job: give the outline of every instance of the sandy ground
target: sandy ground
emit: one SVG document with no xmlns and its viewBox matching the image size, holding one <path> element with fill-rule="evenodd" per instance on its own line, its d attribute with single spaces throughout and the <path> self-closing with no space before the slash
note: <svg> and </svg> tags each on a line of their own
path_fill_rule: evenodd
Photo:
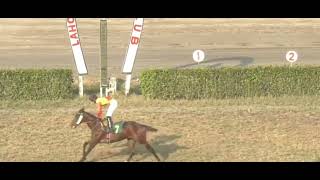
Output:
<svg viewBox="0 0 320 180">
<path fill-rule="evenodd" d="M 320 19 L 205 19 L 145 18 L 144 29 L 133 72 L 133 76 L 138 75 L 140 71 L 147 68 L 170 67 L 188 67 L 209 66 L 213 67 L 230 66 L 242 66 L 276 64 L 286 64 L 285 55 L 288 50 L 296 50 L 299 54 L 298 64 L 318 64 L 318 57 L 320 57 Z M 72 68 L 76 73 L 73 57 L 68 38 L 65 19 L 42 19 L 0 19 L 0 56 L 1 68 L 42 68 L 63 67 Z M 114 76 L 122 78 L 121 71 L 131 32 L 133 19 L 123 18 L 125 19 L 108 19 L 108 68 L 109 76 Z M 99 23 L 99 19 L 85 19 L 79 18 L 77 21 L 82 47 L 88 68 L 89 77 L 94 79 L 99 78 Z M 205 61 L 198 66 L 192 59 L 192 52 L 196 49 L 202 49 L 206 54 Z"/>
<path fill-rule="evenodd" d="M 320 114 L 320 97 L 253 98 L 218 100 L 184 101 L 164 101 L 156 100 L 148 101 L 140 96 L 130 96 L 129 98 L 123 97 L 116 97 L 121 104 L 114 115 L 114 121 L 125 120 L 135 121 L 158 128 L 158 132 L 148 133 L 148 139 L 163 162 L 259 162 L 263 161 L 272 162 L 320 162 L 320 135 L 319 131 L 320 125 L 319 118 Z M 17 162 L 21 161 L 34 162 L 72 162 L 80 160 L 82 153 L 82 146 L 84 142 L 90 139 L 90 131 L 86 124 L 82 124 L 76 129 L 71 129 L 70 124 L 76 113 L 82 106 L 86 107 L 86 112 L 95 113 L 96 107 L 86 99 L 80 100 L 75 99 L 70 101 L 19 102 L 1 101 L 0 106 L 0 162 Z M 100 144 L 88 155 L 87 162 L 122 162 L 128 158 L 129 154 L 126 140 L 112 144 Z M 155 162 L 155 158 L 141 145 L 137 144 L 136 149 L 137 155 L 133 157 L 133 162 Z"/>
</svg>

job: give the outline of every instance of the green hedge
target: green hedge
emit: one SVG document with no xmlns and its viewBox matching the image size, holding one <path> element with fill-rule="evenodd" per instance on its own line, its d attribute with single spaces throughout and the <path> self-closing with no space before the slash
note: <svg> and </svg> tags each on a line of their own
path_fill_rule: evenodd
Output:
<svg viewBox="0 0 320 180">
<path fill-rule="evenodd" d="M 142 94 L 146 97 L 154 99 L 185 99 L 222 98 L 250 97 L 259 96 L 272 96 L 293 95 L 297 96 L 304 95 L 320 95 L 320 67 L 310 66 L 295 66 L 291 67 L 287 66 L 271 66 L 261 67 L 256 67 L 245 68 L 237 67 L 239 68 L 202 69 L 194 69 L 174 70 L 170 69 L 156 70 L 150 70 L 141 73 L 141 84 Z"/>
<path fill-rule="evenodd" d="M 73 88 L 72 90 L 73 79 L 72 70 L 66 69 L 52 69 L 48 70 L 42 69 L 28 69 L 24 70 L 20 69 L 14 70 L 0 70 L 0 98 L 3 100 L 15 99 L 35 100 L 44 99 L 49 100 L 71 98 L 73 95 Z"/>
</svg>

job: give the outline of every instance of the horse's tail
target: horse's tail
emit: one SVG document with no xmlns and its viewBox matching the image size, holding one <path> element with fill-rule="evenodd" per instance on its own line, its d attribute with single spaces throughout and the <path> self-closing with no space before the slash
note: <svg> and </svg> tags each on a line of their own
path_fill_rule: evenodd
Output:
<svg viewBox="0 0 320 180">
<path fill-rule="evenodd" d="M 157 129 L 147 125 L 143 125 L 144 124 L 140 125 L 144 127 L 148 130 L 147 131 L 155 132 L 159 130 Z"/>
</svg>

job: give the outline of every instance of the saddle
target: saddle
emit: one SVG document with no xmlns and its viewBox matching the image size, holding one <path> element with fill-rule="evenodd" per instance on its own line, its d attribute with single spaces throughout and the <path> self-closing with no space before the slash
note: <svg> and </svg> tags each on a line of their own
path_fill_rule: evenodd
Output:
<svg viewBox="0 0 320 180">
<path fill-rule="evenodd" d="M 113 129 L 112 127 L 111 131 L 108 132 L 108 130 L 107 132 L 108 128 L 104 129 L 108 134 L 118 134 L 122 132 L 123 130 L 124 121 L 120 121 L 115 123 L 114 122 Z"/>
<path fill-rule="evenodd" d="M 109 144 L 111 140 L 113 135 L 121 133 L 123 130 L 124 121 L 119 121 L 121 122 L 118 122 L 114 124 L 112 129 L 110 129 L 112 130 L 108 132 L 108 128 L 104 129 L 105 132 L 107 132 L 107 139 Z"/>
</svg>

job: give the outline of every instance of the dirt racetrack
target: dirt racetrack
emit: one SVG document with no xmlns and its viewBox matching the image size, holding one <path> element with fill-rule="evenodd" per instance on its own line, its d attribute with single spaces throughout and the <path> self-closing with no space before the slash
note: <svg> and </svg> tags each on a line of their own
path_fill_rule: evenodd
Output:
<svg viewBox="0 0 320 180">
<path fill-rule="evenodd" d="M 141 70 L 146 68 L 171 67 L 197 67 L 192 58 L 192 52 L 196 49 L 202 49 L 207 55 L 202 65 L 214 67 L 219 67 L 227 65 L 236 66 L 262 65 L 269 64 L 286 64 L 285 53 L 289 50 L 296 50 L 300 56 L 296 64 L 318 64 L 320 55 L 320 19 L 213 19 L 207 19 L 199 18 L 195 19 L 145 18 L 141 41 L 133 71 L 133 76 L 138 75 Z M 0 19 L 0 56 L 1 68 L 39 68 L 66 67 L 75 69 L 72 52 L 69 43 L 66 26 L 66 19 L 42 19 Z M 108 19 L 108 71 L 110 76 L 122 77 L 121 70 L 127 48 L 132 27 L 133 19 L 123 18 L 125 19 Z M 89 79 L 95 79 L 99 74 L 99 19 L 81 19 L 77 19 L 80 38 L 89 73 Z"/>
</svg>

